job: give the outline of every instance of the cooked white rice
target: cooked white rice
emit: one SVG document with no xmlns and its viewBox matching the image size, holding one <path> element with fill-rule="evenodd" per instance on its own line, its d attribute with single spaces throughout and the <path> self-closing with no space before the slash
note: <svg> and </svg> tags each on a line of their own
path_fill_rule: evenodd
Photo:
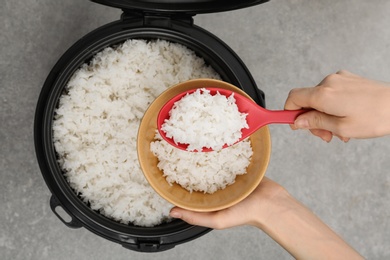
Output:
<svg viewBox="0 0 390 260">
<path fill-rule="evenodd" d="M 240 112 L 235 101 L 234 94 L 227 97 L 218 92 L 213 96 L 208 89 L 198 89 L 194 92 L 186 95 L 179 100 L 175 102 L 172 108 L 169 112 L 169 117 L 162 125 L 161 130 L 165 132 L 167 137 L 173 139 L 175 143 L 188 144 L 187 151 L 201 151 L 203 147 L 210 148 L 215 151 L 221 150 L 226 143 L 229 146 L 235 143 L 241 138 L 242 134 L 241 129 L 248 128 L 246 118 L 247 114 Z"/>
<path fill-rule="evenodd" d="M 154 226 L 168 219 L 172 205 L 155 193 L 144 177 L 139 165 L 136 149 L 137 133 L 140 121 L 150 103 L 162 92 L 170 86 L 194 78 L 219 78 L 215 71 L 204 63 L 203 59 L 196 56 L 194 52 L 181 45 L 161 40 L 148 42 L 143 40 L 129 40 L 118 46 L 107 48 L 95 55 L 89 64 L 84 64 L 72 77 L 59 101 L 53 124 L 53 137 L 59 163 L 70 185 L 91 208 L 110 218 L 125 224 L 130 223 L 141 226 Z"/>
<path fill-rule="evenodd" d="M 168 183 L 171 184 L 176 182 L 184 188 L 190 191 L 198 191 L 211 194 L 220 189 L 224 189 L 225 187 L 234 183 L 237 175 L 241 175 L 246 173 L 246 168 L 250 163 L 253 153 L 249 138 L 232 146 L 218 151 L 206 152 L 189 152 L 176 148 L 164 141 L 158 133 L 155 138 L 157 140 L 151 143 L 151 152 L 159 159 L 158 167 L 164 174 Z"/>
</svg>

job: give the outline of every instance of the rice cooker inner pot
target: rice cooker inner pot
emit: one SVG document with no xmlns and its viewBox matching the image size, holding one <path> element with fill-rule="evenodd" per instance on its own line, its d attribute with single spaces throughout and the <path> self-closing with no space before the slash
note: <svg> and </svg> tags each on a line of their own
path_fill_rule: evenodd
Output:
<svg viewBox="0 0 390 260">
<path fill-rule="evenodd" d="M 239 87 L 245 91 L 261 106 L 265 106 L 264 95 L 257 87 L 251 75 L 239 57 L 224 43 L 216 37 L 203 29 L 193 24 L 192 15 L 184 13 L 163 15 L 147 14 L 143 11 L 133 10 L 115 5 L 124 9 L 121 19 L 97 29 L 88 34 L 71 46 L 58 61 L 48 76 L 42 89 L 38 102 L 35 116 L 34 135 L 37 158 L 43 176 L 52 194 L 50 205 L 53 211 L 68 227 L 75 228 L 84 227 L 96 234 L 109 240 L 119 243 L 125 247 L 135 251 L 152 252 L 163 251 L 172 248 L 176 245 L 192 240 L 207 233 L 211 229 L 190 225 L 180 220 L 176 220 L 150 228 L 121 224 L 105 217 L 94 211 L 81 201 L 68 184 L 57 162 L 57 158 L 52 139 L 52 127 L 54 111 L 66 85 L 73 73 L 83 64 L 87 62 L 98 52 L 109 46 L 114 46 L 123 42 L 128 39 L 162 39 L 184 45 L 193 50 L 216 70 L 221 75 L 222 79 Z M 59 215 L 57 208 L 61 208 L 71 217 L 71 221 L 65 221 L 63 217 Z M 96 0 L 96 2 L 110 2 L 110 5 L 127 3 L 133 1 L 106 1 Z M 253 4 L 260 1 L 247 1 Z"/>
</svg>

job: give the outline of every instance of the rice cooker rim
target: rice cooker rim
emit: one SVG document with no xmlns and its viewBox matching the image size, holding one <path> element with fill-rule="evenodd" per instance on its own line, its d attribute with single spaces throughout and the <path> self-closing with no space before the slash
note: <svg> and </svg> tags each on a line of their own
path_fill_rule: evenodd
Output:
<svg viewBox="0 0 390 260">
<path fill-rule="evenodd" d="M 161 251 L 191 240 L 203 235 L 212 229 L 193 226 L 179 220 L 149 228 L 124 225 L 110 220 L 99 214 L 94 212 L 78 198 L 66 181 L 57 163 L 51 135 L 51 129 L 54 110 L 62 91 L 70 77 L 79 66 L 98 52 L 105 48 L 129 39 L 163 39 L 185 45 L 202 53 L 201 57 L 222 61 L 224 69 L 216 69 L 221 74 L 228 74 L 227 71 L 233 75 L 225 75 L 223 79 L 235 84 L 249 93 L 255 99 L 264 107 L 264 95 L 257 87 L 247 68 L 239 58 L 226 44 L 210 33 L 186 21 L 177 20 L 171 20 L 167 28 L 165 19 L 160 27 L 158 21 L 154 20 L 154 24 L 145 24 L 145 19 L 133 18 L 126 16 L 120 20 L 101 27 L 88 34 L 71 46 L 67 52 L 61 57 L 53 68 L 44 84 L 38 101 L 34 123 L 34 135 L 37 158 L 43 176 L 52 194 L 51 205 L 53 211 L 67 226 L 75 228 L 84 227 L 97 234 L 133 250 L 146 251 Z M 62 207 L 72 218 L 71 222 L 66 222 L 55 212 L 58 206 Z M 216 45 L 213 50 L 208 49 L 209 45 Z M 139 244 L 148 245 L 142 248 Z M 143 243 L 141 239 L 146 239 Z"/>
</svg>

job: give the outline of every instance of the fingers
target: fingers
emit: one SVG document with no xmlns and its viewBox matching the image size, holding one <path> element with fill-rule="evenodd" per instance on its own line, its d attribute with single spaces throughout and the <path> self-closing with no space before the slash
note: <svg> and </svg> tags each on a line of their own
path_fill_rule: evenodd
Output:
<svg viewBox="0 0 390 260">
<path fill-rule="evenodd" d="M 323 96 L 324 94 L 324 86 L 329 85 L 336 85 L 340 84 L 342 79 L 347 78 L 361 78 L 357 75 L 345 70 L 341 70 L 336 73 L 331 74 L 324 78 L 318 85 L 314 87 L 302 88 L 296 88 L 291 90 L 285 103 L 285 110 L 291 110 L 305 108 L 313 108 L 320 111 L 325 111 L 321 109 L 327 103 Z"/>
<path fill-rule="evenodd" d="M 360 77 L 360 76 L 350 72 L 346 70 L 338 70 L 340 71 L 336 72 L 336 74 L 343 75 L 343 76 L 356 77 Z"/>
<path fill-rule="evenodd" d="M 294 124 L 290 125 L 293 130 L 298 129 L 306 129 L 310 130 L 312 134 L 319 137 L 325 141 L 330 142 L 333 136 L 337 136 L 341 141 L 348 142 L 349 138 L 344 136 L 347 133 L 352 134 L 348 129 L 347 124 L 351 125 L 351 121 L 345 116 L 351 114 L 347 108 L 345 96 L 350 96 L 348 90 L 345 86 L 346 82 L 350 85 L 351 79 L 359 78 L 359 76 L 345 70 L 341 70 L 336 73 L 331 74 L 324 78 L 317 86 L 308 88 L 297 88 L 291 90 L 285 103 L 285 110 L 291 110 L 309 108 L 314 110 L 305 113 L 301 115 L 296 119 Z"/>
<path fill-rule="evenodd" d="M 216 220 L 216 216 L 217 212 L 212 212 L 208 213 L 198 212 L 189 211 L 181 208 L 175 207 L 170 211 L 170 216 L 174 218 L 178 218 L 192 225 L 194 225 L 213 228 L 216 229 L 220 229 L 219 223 Z"/>
<path fill-rule="evenodd" d="M 298 116 L 293 125 L 291 126 L 293 130 L 300 129 L 306 129 L 310 130 L 312 134 L 319 137 L 326 142 L 331 142 L 333 135 L 337 136 L 341 140 L 345 142 L 349 142 L 349 138 L 345 137 L 341 134 L 341 127 L 343 118 L 326 114 L 318 111 L 313 110 L 305 113 Z"/>
<path fill-rule="evenodd" d="M 309 88 L 296 88 L 291 90 L 285 103 L 284 109 L 289 110 L 294 110 L 304 108 L 313 108 L 312 102 L 314 94 L 315 88 L 311 87 Z"/>
<path fill-rule="evenodd" d="M 337 137 L 342 141 L 346 143 L 350 140 L 350 138 L 337 135 L 334 135 Z"/>
<path fill-rule="evenodd" d="M 310 132 L 314 135 L 318 137 L 319 137 L 326 142 L 328 142 L 328 143 L 332 140 L 333 136 L 332 132 L 326 130 L 318 129 L 310 129 Z"/>
<path fill-rule="evenodd" d="M 340 122 L 339 121 L 340 118 L 335 116 L 330 115 L 314 110 L 307 112 L 297 117 L 294 123 L 295 128 L 300 129 L 321 129 L 337 133 L 338 127 Z"/>
</svg>

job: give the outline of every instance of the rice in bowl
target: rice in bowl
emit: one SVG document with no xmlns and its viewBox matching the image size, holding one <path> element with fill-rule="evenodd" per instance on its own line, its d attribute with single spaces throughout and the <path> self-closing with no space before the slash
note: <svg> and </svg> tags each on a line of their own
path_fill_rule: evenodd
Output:
<svg viewBox="0 0 390 260">
<path fill-rule="evenodd" d="M 156 98 L 146 111 L 139 128 L 137 144 L 137 149 L 139 161 L 145 177 L 156 192 L 168 201 L 175 205 L 188 210 L 200 212 L 208 212 L 217 211 L 228 208 L 238 203 L 247 197 L 258 186 L 265 174 L 269 162 L 271 145 L 269 130 L 267 126 L 261 128 L 252 134 L 249 138 L 251 147 L 253 154 L 250 163 L 246 169 L 246 174 L 236 176 L 233 185 L 229 185 L 211 194 L 202 192 L 190 192 L 177 183 L 173 183 L 169 184 L 158 166 L 159 160 L 151 150 L 151 143 L 156 142 L 156 132 L 158 125 L 158 116 L 159 112 L 169 100 L 184 92 L 199 88 L 211 86 L 224 89 L 235 92 L 250 98 L 250 96 L 242 90 L 231 84 L 220 80 L 208 79 L 202 79 L 191 80 L 181 83 L 170 88 Z M 227 155 L 232 160 L 236 159 L 232 152 Z M 164 152 L 165 156 L 170 157 L 168 153 Z M 191 153 L 184 150 L 179 149 L 184 152 Z M 168 146 L 173 149 L 172 145 Z"/>
<path fill-rule="evenodd" d="M 175 148 L 167 142 L 156 132 L 155 141 L 151 143 L 151 150 L 158 159 L 157 167 L 162 171 L 167 181 L 171 185 L 175 182 L 190 192 L 197 191 L 211 194 L 234 183 L 237 175 L 241 175 L 246 174 L 246 170 L 250 163 L 253 153 L 250 140 L 247 139 L 232 146 L 218 151 L 206 152 L 190 152 Z"/>
</svg>

